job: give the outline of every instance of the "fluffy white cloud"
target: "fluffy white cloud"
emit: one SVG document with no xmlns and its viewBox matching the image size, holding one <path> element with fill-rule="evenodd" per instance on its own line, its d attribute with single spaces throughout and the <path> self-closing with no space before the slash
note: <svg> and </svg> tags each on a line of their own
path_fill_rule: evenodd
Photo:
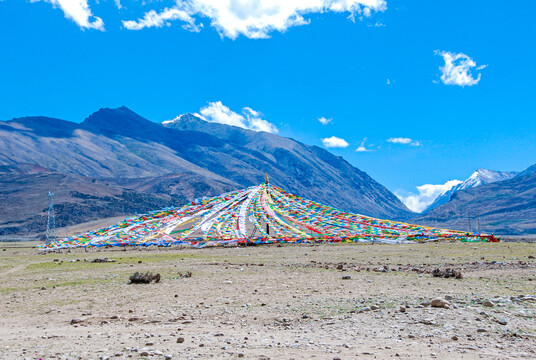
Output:
<svg viewBox="0 0 536 360">
<path fill-rule="evenodd" d="M 82 28 L 93 29 L 104 31 L 104 24 L 101 18 L 93 15 L 89 6 L 87 0 L 42 0 L 51 4 L 52 4 L 54 8 L 59 7 L 64 13 L 66 18 L 68 18 L 72 20 Z M 31 2 L 37 2 L 41 0 L 31 0 Z"/>
<path fill-rule="evenodd" d="M 396 138 L 390 138 L 386 140 L 389 142 L 400 144 L 407 144 L 411 143 L 412 139 L 410 138 L 405 138 L 400 137 Z"/>
<path fill-rule="evenodd" d="M 365 144 L 367 139 L 368 138 L 364 138 L 360 145 L 356 150 L 356 152 L 367 152 L 374 151 L 374 150 L 367 148 Z"/>
<path fill-rule="evenodd" d="M 323 125 L 326 125 L 332 121 L 332 118 L 329 118 L 321 117 L 317 120 Z"/>
<path fill-rule="evenodd" d="M 477 66 L 474 60 L 468 56 L 462 53 L 455 53 L 436 50 L 434 54 L 442 56 L 445 62 L 445 66 L 439 67 L 442 73 L 441 78 L 442 82 L 447 85 L 470 86 L 478 84 L 481 78 L 480 72 L 475 79 L 470 69 L 474 68 L 478 71 L 484 69 L 487 65 Z"/>
<path fill-rule="evenodd" d="M 417 212 L 421 212 L 426 209 L 426 207 L 432 203 L 437 197 L 451 189 L 453 187 L 462 182 L 458 180 L 451 180 L 443 184 L 435 185 L 431 184 L 427 184 L 423 185 L 417 187 L 418 194 L 409 193 L 404 195 L 396 192 L 396 196 L 411 210 Z"/>
<path fill-rule="evenodd" d="M 321 140 L 323 144 L 326 148 L 344 148 L 349 146 L 348 141 L 347 143 L 344 139 L 333 136 L 332 137 L 326 138 L 321 139 Z"/>
<path fill-rule="evenodd" d="M 210 122 L 218 123 L 235 126 L 256 131 L 263 131 L 271 133 L 277 133 L 278 131 L 277 127 L 273 124 L 263 119 L 261 113 L 248 107 L 242 108 L 242 115 L 233 111 L 227 106 L 223 105 L 221 101 L 216 102 L 211 102 L 200 110 L 200 115 L 206 120 Z"/>
<path fill-rule="evenodd" d="M 401 144 L 415 146 L 419 146 L 422 144 L 418 141 L 414 140 L 410 138 L 398 137 L 394 138 L 391 138 L 387 139 L 387 141 L 395 144 Z"/>
<path fill-rule="evenodd" d="M 175 7 L 167 8 L 158 13 L 154 10 L 150 10 L 149 12 L 145 13 L 143 19 L 138 19 L 138 21 L 128 20 L 130 21 L 122 21 L 123 27 L 129 30 L 140 30 L 144 28 L 170 26 L 170 21 L 176 20 L 180 20 L 187 23 L 182 26 L 187 30 L 194 32 L 199 32 L 203 24 L 197 25 L 194 20 L 185 10 Z"/>
<path fill-rule="evenodd" d="M 268 38 L 271 31 L 285 32 L 290 27 L 308 24 L 310 20 L 305 19 L 304 15 L 312 13 L 334 12 L 339 13 L 349 13 L 349 18 L 354 19 L 356 14 L 360 17 L 369 17 L 373 11 L 384 11 L 386 7 L 386 0 L 177 0 L 172 8 L 165 9 L 162 13 L 157 13 L 153 10 L 145 14 L 144 18 L 137 21 L 123 21 L 125 28 L 132 29 L 154 26 L 162 26 L 160 22 L 154 20 L 162 17 L 164 12 L 176 11 L 183 12 L 189 16 L 196 15 L 210 19 L 211 25 L 217 29 L 221 35 L 234 39 L 241 35 L 251 38 Z M 177 17 L 162 19 L 164 24 L 168 21 L 178 19 L 187 22 L 187 27 L 192 27 L 192 21 Z M 146 19 L 153 19 L 152 23 Z"/>
<path fill-rule="evenodd" d="M 242 112 L 246 117 L 249 129 L 257 131 L 263 131 L 273 133 L 278 133 L 276 126 L 266 120 L 262 119 L 262 114 L 259 112 L 252 109 L 248 107 L 244 107 Z"/>
</svg>

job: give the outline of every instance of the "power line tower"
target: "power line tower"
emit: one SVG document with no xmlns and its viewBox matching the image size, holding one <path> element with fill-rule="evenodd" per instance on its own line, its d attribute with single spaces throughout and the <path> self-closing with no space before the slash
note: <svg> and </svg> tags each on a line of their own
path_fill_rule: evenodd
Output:
<svg viewBox="0 0 536 360">
<path fill-rule="evenodd" d="M 56 229 L 55 220 L 54 205 L 53 201 L 54 193 L 53 193 L 49 191 L 48 196 L 49 203 L 48 214 L 47 222 L 46 237 L 46 243 L 48 244 L 52 242 L 56 242 Z"/>
<path fill-rule="evenodd" d="M 468 222 L 469 232 L 471 232 L 471 216 L 469 215 L 467 216 Z"/>
</svg>

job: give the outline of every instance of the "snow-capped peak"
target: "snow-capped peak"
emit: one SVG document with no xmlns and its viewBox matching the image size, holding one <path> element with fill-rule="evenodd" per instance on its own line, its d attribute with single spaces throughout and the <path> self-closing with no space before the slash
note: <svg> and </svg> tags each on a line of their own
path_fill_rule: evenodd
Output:
<svg viewBox="0 0 536 360">
<path fill-rule="evenodd" d="M 192 113 L 194 114 L 188 113 L 184 114 L 182 114 L 178 116 L 177 116 L 173 119 L 164 121 L 163 120 L 162 125 L 170 124 L 180 122 L 185 116 L 189 117 L 188 116 L 196 117 L 202 120 L 205 120 L 206 122 L 206 118 L 203 116 L 197 113 Z"/>
<path fill-rule="evenodd" d="M 478 169 L 466 180 L 461 184 L 457 190 L 462 190 L 482 185 L 505 180 L 512 178 L 517 173 L 513 172 L 503 172 L 485 169 Z"/>
<path fill-rule="evenodd" d="M 479 186 L 510 179 L 516 175 L 516 172 L 504 172 L 479 168 L 474 172 L 473 172 L 470 177 L 437 197 L 434 202 L 425 209 L 422 213 L 426 213 L 434 208 L 444 204 L 449 201 L 452 195 L 456 192 L 461 190 L 465 190 Z"/>
<path fill-rule="evenodd" d="M 163 125 L 168 124 L 179 122 L 183 117 L 183 116 L 187 114 L 182 114 L 178 116 L 177 115 L 174 119 L 170 120 L 167 120 L 162 122 Z"/>
</svg>

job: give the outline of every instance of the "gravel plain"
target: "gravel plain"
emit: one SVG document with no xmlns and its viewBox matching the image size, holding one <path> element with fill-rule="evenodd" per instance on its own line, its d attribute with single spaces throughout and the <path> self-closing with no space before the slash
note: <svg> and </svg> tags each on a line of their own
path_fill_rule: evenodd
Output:
<svg viewBox="0 0 536 360">
<path fill-rule="evenodd" d="M 40 254 L 34 247 L 0 243 L 0 301 L 0 359 L 187 359 L 210 358 L 286 359 L 375 359 L 396 358 L 479 359 L 536 358 L 536 248 L 534 244 L 520 243 L 481 244 L 471 243 L 437 243 L 402 245 L 359 244 L 283 245 L 194 249 L 186 248 L 129 248 Z M 129 276 L 137 271 L 159 273 L 162 281 L 149 284 L 129 284 Z M 433 277 L 433 271 L 447 268 L 462 274 L 462 279 Z"/>
</svg>

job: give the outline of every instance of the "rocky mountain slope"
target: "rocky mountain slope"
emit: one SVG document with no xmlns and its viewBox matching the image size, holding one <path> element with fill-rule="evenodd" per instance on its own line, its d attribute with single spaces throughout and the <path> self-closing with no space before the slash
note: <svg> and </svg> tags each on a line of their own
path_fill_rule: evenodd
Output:
<svg viewBox="0 0 536 360">
<path fill-rule="evenodd" d="M 334 155 L 322 148 L 315 146 L 309 146 L 294 140 L 265 132 L 256 132 L 232 126 L 207 122 L 192 114 L 186 114 L 173 121 L 164 123 L 164 127 L 185 131 L 203 132 L 217 137 L 236 150 L 235 159 L 240 159 L 240 171 L 236 172 L 232 166 L 219 170 L 226 178 L 243 185 L 257 184 L 262 181 L 264 174 L 268 173 L 275 184 L 299 195 L 344 209 L 379 217 L 398 218 L 406 218 L 412 215 L 396 196 L 365 173 L 354 167 L 342 158 Z M 219 163 L 223 165 L 226 162 L 222 159 Z"/>
<path fill-rule="evenodd" d="M 177 121 L 160 124 L 149 121 L 125 107 L 115 109 L 102 109 L 91 115 L 80 124 L 47 117 L 29 117 L 0 122 L 0 165 L 45 168 L 37 174 L 14 173 L 7 170 L 0 178 L 0 185 L 4 186 L 3 200 L 9 203 L 15 200 L 24 202 L 30 212 L 23 215 L 0 213 L 0 224 L 4 233 L 38 231 L 41 225 L 23 226 L 28 216 L 42 216 L 46 203 L 48 190 L 64 189 L 69 192 L 87 189 L 88 195 L 105 198 L 100 200 L 88 198 L 84 200 L 87 207 L 76 217 L 58 217 L 59 224 L 70 224 L 106 215 L 98 210 L 106 208 L 105 201 L 115 210 L 121 207 L 117 202 L 125 201 L 136 194 L 137 198 L 128 209 L 123 207 L 124 213 L 154 209 L 172 203 L 179 205 L 194 198 L 216 195 L 229 190 L 255 185 L 263 181 L 265 173 L 269 174 L 271 181 L 291 192 L 340 208 L 373 216 L 399 219 L 411 217 L 412 213 L 388 190 L 367 175 L 344 160 L 319 147 L 306 145 L 294 140 L 263 132 L 256 132 L 226 125 L 209 123 L 193 115 L 184 115 Z M 63 200 L 58 194 L 58 206 L 71 203 L 72 196 Z"/>
<path fill-rule="evenodd" d="M 536 172 L 526 171 L 510 179 L 455 192 L 447 202 L 413 221 L 431 225 L 463 230 L 477 231 L 479 223 L 482 232 L 505 234 L 536 234 Z M 471 221 L 471 228 L 468 227 Z"/>
<path fill-rule="evenodd" d="M 446 203 L 451 199 L 452 195 L 458 191 L 472 188 L 491 183 L 510 179 L 516 176 L 517 172 L 505 172 L 483 169 L 478 169 L 467 179 L 439 196 L 421 213 L 425 214 L 433 209 Z"/>
<path fill-rule="evenodd" d="M 173 205 L 178 200 L 172 196 L 147 194 L 118 186 L 105 181 L 93 179 L 79 175 L 61 173 L 32 164 L 17 164 L 6 166 L 0 166 L 0 233 L 0 239 L 15 238 L 31 236 L 42 233 L 46 228 L 48 205 L 48 191 L 53 189 L 55 196 L 56 225 L 60 227 L 113 216 L 130 214 L 149 211 Z"/>
<path fill-rule="evenodd" d="M 522 176 L 529 175 L 535 173 L 536 173 L 536 164 L 529 167 L 523 171 L 517 174 L 516 176 Z"/>
</svg>

